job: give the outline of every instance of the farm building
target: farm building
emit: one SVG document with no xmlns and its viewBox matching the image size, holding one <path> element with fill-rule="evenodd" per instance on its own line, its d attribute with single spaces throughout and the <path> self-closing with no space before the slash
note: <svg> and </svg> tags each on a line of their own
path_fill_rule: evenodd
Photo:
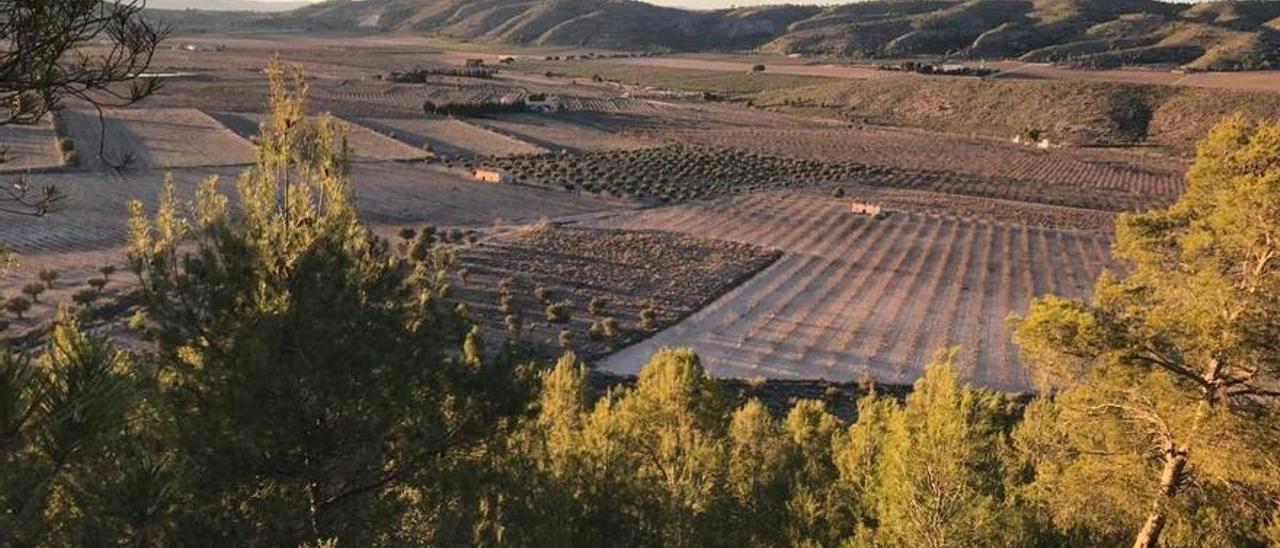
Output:
<svg viewBox="0 0 1280 548">
<path fill-rule="evenodd" d="M 877 218 L 883 218 L 886 214 L 880 205 L 857 202 L 853 202 L 851 205 L 851 212 L 858 215 L 862 215 Z"/>
<path fill-rule="evenodd" d="M 472 176 L 474 180 L 487 183 L 502 183 L 505 178 L 502 172 L 497 170 L 482 168 L 478 168 L 472 171 Z"/>
</svg>

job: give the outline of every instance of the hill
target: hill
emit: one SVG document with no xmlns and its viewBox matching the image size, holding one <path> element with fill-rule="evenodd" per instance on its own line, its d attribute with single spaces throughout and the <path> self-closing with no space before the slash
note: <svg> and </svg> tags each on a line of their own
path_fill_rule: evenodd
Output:
<svg viewBox="0 0 1280 548">
<path fill-rule="evenodd" d="M 1269 120 L 1280 116 L 1280 94 L 1172 86 L 1063 81 L 1005 80 L 935 77 L 870 81 L 844 80 L 804 87 L 766 90 L 751 96 L 756 107 L 801 111 L 860 123 L 928 129 L 943 132 L 1009 138 L 1034 129 L 1054 142 L 1082 146 L 1144 146 L 1179 155 L 1191 155 L 1198 140 L 1223 118 L 1238 112 L 1253 120 Z"/>
<path fill-rule="evenodd" d="M 272 12 L 280 12 L 292 10 L 309 4 L 303 1 L 276 1 L 248 0 L 147 0 L 147 6 L 154 9 L 173 10 L 233 11 Z"/>
<path fill-rule="evenodd" d="M 1280 65 L 1280 3 L 1262 0 L 1177 4 L 1151 0 L 876 0 L 826 7 L 789 5 L 697 11 L 663 7 L 629 0 L 332 0 L 256 21 L 259 28 L 420 32 L 459 40 L 497 44 L 669 50 L 754 49 L 770 53 L 880 58 L 918 56 L 947 56 L 959 58 L 1010 58 L 1101 67 L 1135 64 L 1174 64 L 1214 70 L 1271 68 Z"/>
</svg>

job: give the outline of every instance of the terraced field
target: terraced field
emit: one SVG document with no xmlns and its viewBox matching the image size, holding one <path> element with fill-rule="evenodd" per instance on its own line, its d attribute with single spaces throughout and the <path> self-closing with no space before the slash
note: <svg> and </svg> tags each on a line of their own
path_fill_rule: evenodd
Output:
<svg viewBox="0 0 1280 548">
<path fill-rule="evenodd" d="M 255 152 L 252 144 L 200 110 L 191 108 L 110 109 L 106 111 L 104 120 L 100 120 L 96 112 L 69 108 L 61 114 L 68 137 L 73 140 L 80 157 L 80 166 L 89 169 L 98 169 L 126 163 L 133 168 L 149 168 L 198 167 L 248 164 L 254 161 Z"/>
<path fill-rule="evenodd" d="M 429 145 L 436 154 L 451 156 L 501 156 L 544 153 L 548 150 L 534 144 L 502 134 L 470 122 L 452 118 L 418 118 L 406 119 L 364 118 L 359 120 L 362 124 L 413 146 Z"/>
<path fill-rule="evenodd" d="M 352 154 L 353 161 L 360 162 L 417 160 L 426 158 L 430 156 L 426 149 L 412 146 L 389 135 L 389 131 L 385 132 L 366 127 L 354 119 L 340 118 L 347 128 L 347 138 Z M 256 139 L 263 115 L 251 113 L 217 112 L 212 114 L 217 120 L 245 139 Z"/>
<path fill-rule="evenodd" d="M 707 145 L 737 148 L 824 161 L 854 161 L 871 165 L 905 167 L 930 171 L 946 171 L 994 178 L 1049 183 L 1083 189 L 1111 191 L 1150 197 L 1170 197 L 1182 192 L 1185 163 L 1176 159 L 1097 149 L 1058 149 L 1044 150 L 986 139 L 886 128 L 841 128 L 837 129 L 764 129 L 745 132 L 734 130 L 697 131 L 679 134 L 680 139 Z"/>
<path fill-rule="evenodd" d="M 846 201 L 804 192 L 781 191 L 698 202 L 623 215 L 599 222 L 604 226 L 634 229 L 658 229 L 778 248 L 786 253 L 779 262 L 682 323 L 604 360 L 602 368 L 619 374 L 636 374 L 655 349 L 666 346 L 690 346 L 699 352 L 712 372 L 724 377 L 813 378 L 846 381 L 869 375 L 882 382 L 909 382 L 915 379 L 936 348 L 962 344 L 971 379 L 985 386 L 1012 390 L 1029 388 L 1028 376 L 1019 364 L 1003 318 L 1025 310 L 1031 297 L 1051 292 L 1067 296 L 1084 296 L 1108 260 L 1109 237 L 1104 232 L 1057 230 L 956 217 L 897 212 L 882 220 L 851 214 Z"/>
<path fill-rule="evenodd" d="M 46 122 L 35 125 L 10 125 L 0 126 L 0 152 L 3 152 L 3 161 L 0 161 L 0 172 L 20 171 L 58 167 L 62 165 L 61 157 L 56 148 L 56 137 L 52 122 Z"/>
</svg>

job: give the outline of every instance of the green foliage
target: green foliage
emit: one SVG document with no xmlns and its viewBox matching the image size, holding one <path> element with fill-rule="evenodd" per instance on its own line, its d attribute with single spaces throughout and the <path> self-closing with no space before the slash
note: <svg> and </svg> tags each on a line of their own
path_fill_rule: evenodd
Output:
<svg viewBox="0 0 1280 548">
<path fill-rule="evenodd" d="M 572 303 L 567 300 L 560 301 L 548 304 L 545 308 L 545 314 L 547 322 L 556 323 L 566 323 L 570 320 L 572 309 Z"/>
<path fill-rule="evenodd" d="M 1272 457 L 1280 448 L 1276 407 L 1280 400 L 1280 350 L 1273 344 L 1280 332 L 1280 193 L 1280 124 L 1250 125 L 1237 116 L 1221 124 L 1201 143 L 1186 195 L 1169 209 L 1121 217 L 1117 225 L 1116 255 L 1123 263 L 1124 275 L 1100 277 L 1091 303 L 1048 298 L 1035 301 L 1028 316 L 1015 322 L 1017 339 L 1034 370 L 1059 390 L 1056 398 L 1034 404 L 1018 433 L 1019 444 L 1035 463 L 1037 478 L 1031 493 L 1061 530 L 1071 531 L 1082 543 L 1111 543 L 1137 537 L 1136 545 L 1259 545 L 1274 507 L 1260 507 L 1255 502 L 1280 497 L 1280 477 Z"/>
<path fill-rule="evenodd" d="M 173 502 L 168 491 L 156 488 L 155 481 L 168 473 L 163 457 L 143 454 L 147 428 L 153 425 L 143 411 L 136 367 L 103 338 L 85 335 L 68 315 L 59 318 L 40 359 L 34 361 L 7 349 L 0 353 L 0 530 L 5 531 L 5 545 L 83 545 L 98 542 L 108 533 L 130 543 L 147 544 L 158 537 L 167 525 L 143 509 L 164 510 Z"/>
<path fill-rule="evenodd" d="M 167 410 L 176 417 L 173 436 L 187 480 L 201 486 L 180 517 L 209 535 L 202 542 L 296 545 L 336 538 L 355 545 L 369 544 L 395 529 L 406 509 L 424 513 L 441 501 L 444 479 L 437 472 L 463 449 L 479 443 L 510 400 L 511 372 L 497 360 L 485 360 L 477 336 L 446 306 L 448 254 L 434 251 L 405 264 L 359 223 L 347 178 L 348 154 L 342 127 L 333 118 L 308 119 L 302 114 L 306 83 L 273 64 L 270 70 L 272 114 L 264 125 L 257 165 L 238 179 L 239 215 L 233 216 L 214 179 L 202 183 L 186 219 L 168 181 L 164 198 L 151 220 L 134 203 L 130 260 L 147 294 L 148 333 L 158 344 L 161 371 L 159 391 Z"/>
</svg>

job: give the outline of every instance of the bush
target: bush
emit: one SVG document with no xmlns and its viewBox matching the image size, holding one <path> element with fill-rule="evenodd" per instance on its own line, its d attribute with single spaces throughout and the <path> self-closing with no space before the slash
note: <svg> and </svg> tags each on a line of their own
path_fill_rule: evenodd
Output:
<svg viewBox="0 0 1280 548">
<path fill-rule="evenodd" d="M 657 318 L 656 310 L 650 307 L 641 310 L 640 315 L 640 325 L 642 329 L 649 330 L 654 328 Z"/>
<path fill-rule="evenodd" d="M 59 276 L 59 272 L 56 269 L 42 269 L 38 274 L 38 279 L 45 284 L 48 289 L 53 289 L 56 281 Z"/>
<path fill-rule="evenodd" d="M 46 284 L 36 282 L 25 284 L 21 289 L 22 293 L 30 297 L 32 301 L 38 303 L 40 294 L 42 294 L 47 288 Z"/>
<path fill-rule="evenodd" d="M 617 336 L 618 332 L 618 323 L 616 319 L 612 317 L 607 317 L 600 322 L 605 338 L 613 338 Z"/>
<path fill-rule="evenodd" d="M 22 319 L 24 314 L 32 308 L 32 302 L 25 297 L 20 296 L 16 296 L 9 299 L 5 302 L 5 308 L 8 312 L 12 313 L 20 319 Z"/>
<path fill-rule="evenodd" d="M 570 320 L 571 314 L 571 302 L 567 300 L 563 300 L 558 302 L 552 303 L 546 306 L 545 312 L 546 318 L 548 322 L 561 324 L 566 323 Z"/>
<path fill-rule="evenodd" d="M 589 313 L 595 316 L 599 316 L 604 310 L 608 303 L 608 301 L 599 297 L 594 297 L 589 301 L 588 308 Z"/>
<path fill-rule="evenodd" d="M 58 139 L 58 148 L 64 155 L 75 151 L 76 149 L 74 141 L 66 137 Z"/>
<path fill-rule="evenodd" d="M 91 278 L 87 283 L 91 288 L 100 293 L 103 291 L 108 282 L 105 278 Z"/>
<path fill-rule="evenodd" d="M 844 198 L 846 194 L 843 187 L 837 187 L 832 190 L 832 197 L 837 198 Z"/>
<path fill-rule="evenodd" d="M 87 308 L 89 306 L 98 298 L 99 294 L 98 292 L 91 289 L 82 289 L 72 294 L 72 301 L 77 304 Z"/>
</svg>

